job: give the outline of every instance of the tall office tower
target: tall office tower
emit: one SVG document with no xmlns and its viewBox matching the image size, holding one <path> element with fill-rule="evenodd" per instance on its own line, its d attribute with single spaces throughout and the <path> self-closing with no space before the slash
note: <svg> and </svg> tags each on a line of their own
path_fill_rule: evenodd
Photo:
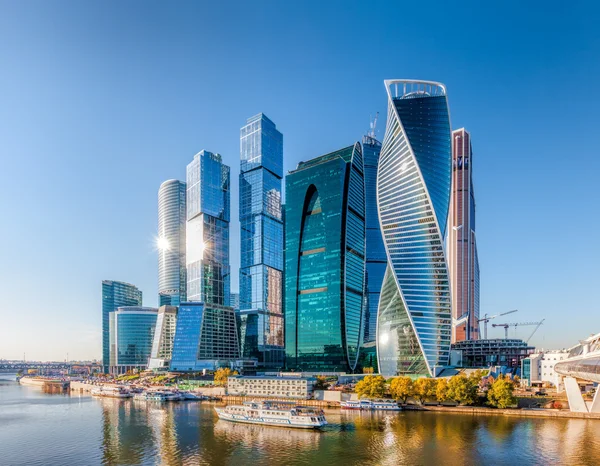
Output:
<svg viewBox="0 0 600 466">
<path fill-rule="evenodd" d="M 103 370 L 106 374 L 108 372 L 110 363 L 110 342 L 109 319 L 109 313 L 114 311 L 121 306 L 142 306 L 142 292 L 135 286 L 131 284 L 123 282 L 108 280 L 102 280 L 102 348 Z"/>
<path fill-rule="evenodd" d="M 213 305 L 209 306 L 199 302 L 187 302 L 180 305 L 178 314 L 170 368 L 174 371 L 196 371 L 205 369 L 213 370 L 223 366 L 231 366 L 239 363 L 240 354 L 239 349 L 239 343 L 235 318 L 235 314 L 232 308 Z"/>
<path fill-rule="evenodd" d="M 158 265 L 158 275 L 159 305 L 177 306 L 181 302 L 186 301 L 186 256 L 185 252 L 186 244 L 186 183 L 176 180 L 168 180 L 161 184 L 158 194 Z"/>
<path fill-rule="evenodd" d="M 300 164 L 286 178 L 285 240 L 285 285 L 286 365 L 288 369 L 308 371 L 352 371 L 356 369 L 363 333 L 365 277 L 365 195 L 362 150 L 358 142 L 353 145 Z"/>
<path fill-rule="evenodd" d="M 387 265 L 387 260 L 380 227 L 377 206 L 376 184 L 377 180 L 377 170 L 381 148 L 381 143 L 375 139 L 374 130 L 362 138 L 362 150 L 364 159 L 366 222 L 366 274 L 367 302 L 365 310 L 364 343 L 374 342 L 376 338 L 377 311 L 379 302 L 381 288 Z"/>
<path fill-rule="evenodd" d="M 147 368 L 151 352 L 158 312 L 156 308 L 136 306 L 119 307 L 114 311 L 110 312 L 109 321 L 110 345 L 110 374 L 121 374 L 134 369 L 142 370 Z"/>
<path fill-rule="evenodd" d="M 259 367 L 278 369 L 283 368 L 284 354 L 284 326 L 282 293 L 283 277 L 283 228 L 281 202 L 283 151 L 283 137 L 274 123 L 262 113 L 250 118 L 240 132 L 241 165 L 239 201 L 241 232 L 240 301 L 241 339 L 243 358 L 257 358 Z"/>
<path fill-rule="evenodd" d="M 175 335 L 178 308 L 175 306 L 164 305 L 159 308 L 153 340 L 149 363 L 148 365 L 149 369 L 164 369 L 169 367 L 172 355 L 174 337 Z"/>
<path fill-rule="evenodd" d="M 230 168 L 223 164 L 221 156 L 207 151 L 202 151 L 195 155 L 193 160 L 187 167 L 187 190 L 186 203 L 187 213 L 186 236 L 187 292 L 188 301 L 200 301 L 213 305 L 228 306 L 230 298 L 229 228 L 230 214 Z"/>
<path fill-rule="evenodd" d="M 232 307 L 235 311 L 239 311 L 240 303 L 240 297 L 239 293 L 231 292 L 230 295 L 230 307 Z"/>
<path fill-rule="evenodd" d="M 452 342 L 479 339 L 479 268 L 475 230 L 475 202 L 472 175 L 472 152 L 470 134 L 463 128 L 452 132 L 452 186 L 448 230 L 448 263 L 451 281 L 453 318 L 461 323 L 453 327 Z"/>
<path fill-rule="evenodd" d="M 449 205 L 451 173 L 451 139 L 449 115 L 445 86 L 439 83 L 407 80 L 385 81 L 388 98 L 388 119 L 378 167 L 377 188 L 378 209 L 388 262 L 380 297 L 377 328 L 377 351 L 380 374 L 394 376 L 399 374 L 436 375 L 439 367 L 448 365 L 451 339 L 451 303 L 450 286 L 444 247 Z"/>
</svg>

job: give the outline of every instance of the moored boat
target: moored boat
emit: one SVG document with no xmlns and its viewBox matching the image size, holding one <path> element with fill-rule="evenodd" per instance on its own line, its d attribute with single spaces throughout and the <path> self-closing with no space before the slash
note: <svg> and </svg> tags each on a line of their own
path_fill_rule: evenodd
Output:
<svg viewBox="0 0 600 466">
<path fill-rule="evenodd" d="M 362 400 L 357 400 L 343 401 L 340 405 L 342 409 L 361 410 L 372 410 L 395 411 L 400 411 L 403 409 L 396 402 L 383 400 L 374 400 L 364 399 Z"/>
<path fill-rule="evenodd" d="M 273 401 L 264 401 L 260 402 L 246 402 L 242 405 L 229 405 L 223 408 L 214 407 L 220 419 L 232 422 L 307 429 L 314 429 L 322 427 L 327 424 L 323 411 L 316 408 L 304 406 L 298 406 L 289 403 Z"/>
<path fill-rule="evenodd" d="M 100 386 L 102 387 L 94 388 L 91 392 L 92 396 L 102 397 L 117 398 L 128 398 L 132 397 L 132 393 L 127 389 L 123 387 L 112 387 Z"/>
</svg>

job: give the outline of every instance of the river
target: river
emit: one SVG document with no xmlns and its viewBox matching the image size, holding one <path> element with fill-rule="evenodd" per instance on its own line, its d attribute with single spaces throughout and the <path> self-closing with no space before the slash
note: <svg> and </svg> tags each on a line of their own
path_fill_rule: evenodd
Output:
<svg viewBox="0 0 600 466">
<path fill-rule="evenodd" d="M 48 395 L 36 387 L 17 385 L 13 375 L 0 374 L 0 465 L 253 465 L 408 465 L 474 465 L 533 464 L 600 465 L 600 420 L 544 419 L 492 416 L 475 416 L 425 412 L 377 413 L 325 410 L 329 425 L 322 431 L 305 431 L 227 423 L 217 419 L 211 403 L 183 402 L 160 405 L 129 400 L 99 399 L 86 395 Z"/>
</svg>

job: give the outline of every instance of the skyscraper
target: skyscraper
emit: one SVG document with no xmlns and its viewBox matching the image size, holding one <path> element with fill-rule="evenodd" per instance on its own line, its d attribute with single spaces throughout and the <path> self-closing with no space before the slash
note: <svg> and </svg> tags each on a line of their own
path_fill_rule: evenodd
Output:
<svg viewBox="0 0 600 466">
<path fill-rule="evenodd" d="M 475 227 L 475 202 L 472 175 L 473 166 L 470 134 L 463 128 L 452 132 L 452 188 L 449 217 L 448 234 L 448 253 L 449 269 L 452 286 L 452 306 L 454 319 L 460 319 L 465 316 L 467 321 L 453 328 L 453 342 L 475 339 L 479 339 L 479 267 L 476 242 Z"/>
<path fill-rule="evenodd" d="M 149 369 L 161 369 L 168 368 L 172 357 L 173 344 L 176 327 L 178 307 L 174 306 L 163 305 L 159 308 L 153 340 L 149 363 Z"/>
<path fill-rule="evenodd" d="M 448 365 L 451 339 L 451 305 L 450 286 L 444 247 L 450 196 L 451 162 L 451 140 L 449 114 L 445 86 L 441 83 L 406 80 L 385 81 L 388 98 L 388 115 L 386 131 L 379 160 L 377 183 L 377 202 L 388 263 L 381 291 L 377 329 L 377 350 L 380 373 L 386 376 L 405 374 L 435 375 L 438 367 Z"/>
<path fill-rule="evenodd" d="M 360 143 L 348 147 L 299 164 L 286 178 L 285 235 L 286 242 L 285 259 L 285 285 L 286 365 L 288 369 L 316 371 L 355 371 L 363 333 L 365 257 L 365 195 L 362 153 Z"/>
<path fill-rule="evenodd" d="M 381 148 L 381 143 L 375 139 L 374 132 L 363 137 L 362 144 L 362 150 L 364 159 L 366 222 L 366 269 L 367 303 L 365 311 L 364 343 L 374 342 L 376 338 L 377 311 L 379 302 L 381 288 L 387 265 L 387 259 L 379 223 L 376 189 L 377 177 L 377 170 Z"/>
<path fill-rule="evenodd" d="M 230 298 L 229 228 L 230 214 L 230 168 L 222 163 L 221 155 L 206 151 L 202 151 L 195 155 L 193 160 L 187 167 L 187 190 L 186 203 L 187 213 L 186 236 L 187 292 L 188 301 L 201 301 L 207 304 L 222 305 L 228 306 Z"/>
<path fill-rule="evenodd" d="M 105 373 L 108 372 L 110 363 L 110 341 L 109 314 L 121 306 L 142 306 L 142 292 L 135 286 L 131 284 L 123 282 L 108 280 L 102 280 L 102 347 L 103 369 Z"/>
<path fill-rule="evenodd" d="M 283 367 L 284 351 L 284 325 L 282 296 L 283 264 L 283 228 L 281 202 L 283 151 L 283 137 L 272 121 L 262 113 L 250 118 L 240 132 L 240 152 L 241 157 L 239 217 L 241 226 L 240 308 L 242 355 L 246 358 L 257 358 L 260 367 L 277 369 Z"/>
<path fill-rule="evenodd" d="M 185 252 L 186 244 L 186 183 L 176 180 L 168 180 L 161 184 L 158 194 L 158 277 L 159 306 L 168 305 L 178 306 L 180 302 L 186 301 L 186 256 Z"/>
<path fill-rule="evenodd" d="M 134 369 L 146 369 L 150 358 L 156 323 L 158 310 L 154 308 L 135 306 L 118 307 L 115 311 L 110 312 L 109 320 L 110 346 L 110 373 L 115 374 L 121 374 Z"/>
</svg>

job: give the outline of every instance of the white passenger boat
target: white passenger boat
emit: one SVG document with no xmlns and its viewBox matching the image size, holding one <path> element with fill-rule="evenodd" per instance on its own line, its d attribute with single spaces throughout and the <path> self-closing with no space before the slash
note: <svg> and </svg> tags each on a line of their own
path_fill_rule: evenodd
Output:
<svg viewBox="0 0 600 466">
<path fill-rule="evenodd" d="M 135 400 L 144 401 L 154 401 L 158 402 L 175 401 L 179 401 L 184 399 L 182 394 L 172 392 L 164 390 L 148 390 L 143 392 L 135 394 L 134 397 Z"/>
<path fill-rule="evenodd" d="M 357 400 L 345 401 L 341 402 L 341 409 L 364 410 L 372 410 L 395 411 L 400 411 L 403 409 L 395 402 L 388 401 L 382 400 L 371 400 L 366 399 L 362 400 Z"/>
<path fill-rule="evenodd" d="M 273 401 L 263 401 L 261 402 L 246 402 L 242 405 L 229 405 L 223 408 L 214 408 L 220 419 L 233 422 L 265 425 L 309 429 L 319 428 L 327 424 L 323 411 L 321 409 L 304 406 L 299 406 L 289 403 Z"/>
<path fill-rule="evenodd" d="M 100 386 L 102 387 L 95 388 L 91 390 L 91 395 L 101 397 L 120 398 L 129 398 L 133 395 L 129 390 L 123 387 L 110 387 Z"/>
</svg>

